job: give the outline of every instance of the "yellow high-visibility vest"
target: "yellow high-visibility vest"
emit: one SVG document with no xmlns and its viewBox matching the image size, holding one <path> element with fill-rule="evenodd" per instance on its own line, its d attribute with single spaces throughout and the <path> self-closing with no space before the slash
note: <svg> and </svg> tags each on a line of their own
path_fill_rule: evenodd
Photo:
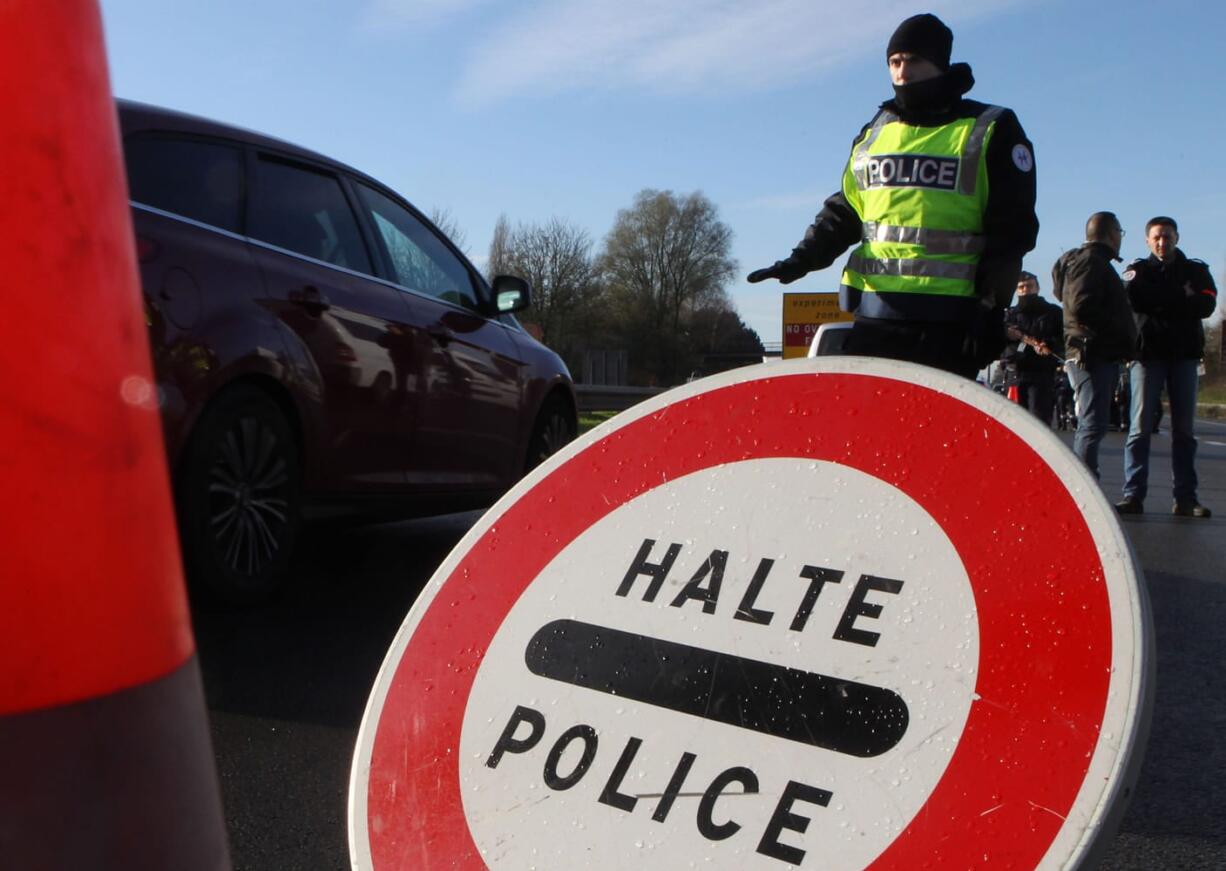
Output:
<svg viewBox="0 0 1226 871">
<path fill-rule="evenodd" d="M 942 126 L 924 127 L 906 124 L 890 111 L 882 110 L 870 128 L 855 142 L 843 179 L 843 194 L 863 223 L 862 243 L 852 252 L 840 282 L 854 292 L 884 292 L 973 298 L 976 269 L 984 246 L 983 217 L 988 195 L 986 153 L 996 122 L 1005 109 L 989 105 L 976 117 L 960 118 Z"/>
</svg>

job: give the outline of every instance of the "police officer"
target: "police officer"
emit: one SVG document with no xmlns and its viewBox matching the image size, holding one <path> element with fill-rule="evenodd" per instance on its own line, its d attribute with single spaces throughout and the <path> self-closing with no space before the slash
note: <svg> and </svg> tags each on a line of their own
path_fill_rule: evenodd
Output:
<svg viewBox="0 0 1226 871">
<path fill-rule="evenodd" d="M 1063 315 L 1061 307 L 1047 302 L 1039 296 L 1039 281 L 1033 273 L 1022 271 L 1017 282 L 1017 303 L 1005 313 L 1006 335 L 1009 341 L 1002 358 L 1018 388 L 1018 401 L 1050 427 L 1055 401 L 1055 374 L 1063 348 Z"/>
<path fill-rule="evenodd" d="M 895 92 L 854 140 L 840 191 L 832 195 L 789 257 L 747 276 L 751 283 L 774 277 L 785 285 L 829 265 L 853 244 L 858 244 L 842 270 L 840 306 L 856 315 L 847 348 L 849 353 L 896 358 L 930 365 L 973 378 L 978 370 L 998 357 L 1004 345 L 1003 312 L 1011 299 L 1024 254 L 1034 247 L 1039 223 L 1035 214 L 1035 163 L 1032 147 L 1012 110 L 964 99 L 975 82 L 968 64 L 950 64 L 953 34 L 935 15 L 923 14 L 906 19 L 893 34 L 885 52 Z"/>
<path fill-rule="evenodd" d="M 1146 241 L 1152 255 L 1132 262 L 1124 273 L 1125 286 L 1139 325 L 1137 360 L 1131 368 L 1131 419 L 1125 449 L 1124 499 L 1116 504 L 1122 514 L 1141 514 L 1148 483 L 1150 438 L 1160 409 L 1160 396 L 1165 386 L 1171 409 L 1171 449 L 1174 503 L 1173 514 L 1207 519 L 1212 513 L 1197 500 L 1197 477 L 1194 466 L 1197 443 L 1193 433 L 1199 362 L 1205 348 L 1202 321 L 1214 312 L 1217 291 L 1209 268 L 1203 261 L 1187 258 L 1178 247 L 1178 226 L 1173 218 L 1159 215 L 1146 224 Z"/>
</svg>

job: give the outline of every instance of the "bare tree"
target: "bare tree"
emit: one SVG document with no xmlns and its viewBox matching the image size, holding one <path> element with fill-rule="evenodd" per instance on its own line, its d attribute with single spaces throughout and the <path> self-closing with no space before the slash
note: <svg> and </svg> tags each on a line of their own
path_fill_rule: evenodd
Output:
<svg viewBox="0 0 1226 871">
<path fill-rule="evenodd" d="M 429 216 L 430 221 L 451 241 L 456 248 L 468 255 L 466 233 L 460 228 L 456 219 L 447 208 L 435 206 L 431 210 Z"/>
<path fill-rule="evenodd" d="M 511 232 L 510 223 L 505 213 L 498 216 L 490 245 L 486 268 L 486 277 L 491 283 L 496 275 L 507 273 L 507 259 L 508 243 Z"/>
<path fill-rule="evenodd" d="M 705 375 L 760 361 L 764 353 L 764 347 L 758 334 L 743 322 L 731 301 L 725 297 L 710 301 L 695 309 L 689 316 L 687 333 L 688 341 L 684 349 L 688 354 L 686 365 L 690 371 Z"/>
<path fill-rule="evenodd" d="M 497 258 L 499 270 L 524 277 L 533 284 L 532 305 L 524 320 L 533 320 L 540 327 L 543 341 L 557 348 L 569 347 L 571 319 L 580 306 L 590 302 L 597 291 L 596 271 L 591 252 L 593 243 L 587 231 L 556 217 L 543 224 L 519 224 L 499 242 L 499 229 L 506 230 L 502 217 L 494 235 L 500 250 L 491 245 L 490 265 L 493 270 Z"/>
<path fill-rule="evenodd" d="M 717 207 L 700 192 L 683 195 L 648 189 L 637 194 L 632 208 L 620 210 L 606 240 L 599 266 L 621 322 L 631 329 L 632 355 L 644 360 L 637 368 L 667 384 L 677 381 L 686 343 L 684 322 L 696 308 L 723 298 L 724 287 L 734 276 L 738 265 L 729 255 L 733 231 L 718 218 Z"/>
<path fill-rule="evenodd" d="M 1219 383 L 1222 379 L 1224 362 L 1226 362 L 1226 345 L 1223 341 L 1223 322 L 1220 318 L 1215 321 L 1209 320 L 1204 323 L 1205 331 L 1205 343 L 1203 355 L 1203 361 L 1205 368 L 1205 383 Z"/>
</svg>

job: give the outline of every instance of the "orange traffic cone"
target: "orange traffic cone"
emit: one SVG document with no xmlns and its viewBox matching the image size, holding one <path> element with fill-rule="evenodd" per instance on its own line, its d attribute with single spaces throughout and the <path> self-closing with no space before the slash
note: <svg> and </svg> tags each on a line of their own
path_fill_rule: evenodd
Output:
<svg viewBox="0 0 1226 871">
<path fill-rule="evenodd" d="M 5 316 L 0 321 L 0 609 L 0 866 L 17 869 L 221 869 L 229 867 L 219 795 L 179 560 L 154 387 L 138 288 L 125 183 L 96 0 L 8 0 L 0 5 L 0 76 L 5 112 L 0 210 L 0 257 L 5 265 Z"/>
</svg>

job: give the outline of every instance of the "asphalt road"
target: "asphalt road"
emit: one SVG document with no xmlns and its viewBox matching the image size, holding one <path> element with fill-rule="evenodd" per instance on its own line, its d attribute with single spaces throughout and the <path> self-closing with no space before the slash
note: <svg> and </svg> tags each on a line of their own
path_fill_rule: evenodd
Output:
<svg viewBox="0 0 1226 871">
<path fill-rule="evenodd" d="M 424 581 L 479 515 L 471 513 L 360 529 L 318 531 L 297 558 L 294 589 L 273 605 L 243 613 L 199 613 L 196 629 L 235 868 L 244 871 L 347 869 L 346 798 L 350 758 L 368 692 L 388 645 Z M 1177 519 L 1169 514 L 1169 437 L 1155 437 L 1148 514 L 1124 520 L 1150 590 L 1157 642 L 1157 688 L 1150 740 L 1134 799 L 1100 867 L 1104 869 L 1226 869 L 1226 683 L 1221 666 L 1226 659 L 1226 423 L 1199 422 L 1201 501 L 1219 512 L 1210 520 Z M 1103 487 L 1112 500 L 1118 498 L 1124 436 L 1112 432 L 1102 446 Z"/>
<path fill-rule="evenodd" d="M 1147 514 L 1125 518 L 1124 524 L 1143 567 L 1154 617 L 1157 652 L 1157 685 L 1150 738 L 1136 793 L 1102 869 L 1226 869 L 1226 743 L 1222 742 L 1226 718 L 1226 683 L 1221 666 L 1226 660 L 1226 490 L 1226 423 L 1198 420 L 1200 501 L 1217 512 L 1209 521 L 1170 516 L 1170 440 L 1166 433 L 1154 439 Z M 1122 474 L 1123 435 L 1113 435 L 1100 459 L 1104 486 L 1113 501 L 1118 497 Z"/>
</svg>

